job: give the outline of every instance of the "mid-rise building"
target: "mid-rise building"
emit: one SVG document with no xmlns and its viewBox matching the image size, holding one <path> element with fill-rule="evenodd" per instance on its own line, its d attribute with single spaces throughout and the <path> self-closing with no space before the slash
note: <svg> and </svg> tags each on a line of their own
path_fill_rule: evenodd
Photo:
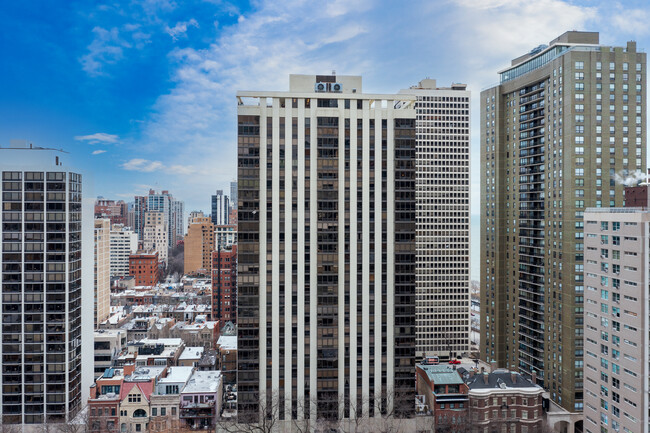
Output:
<svg viewBox="0 0 650 433">
<path fill-rule="evenodd" d="M 645 208 L 626 207 L 622 208 L 587 208 L 584 215 L 585 250 L 584 281 L 585 342 L 584 371 L 584 432 L 594 433 L 604 431 L 647 432 L 650 425 L 648 383 L 650 376 L 650 357 L 649 353 L 650 325 L 648 319 L 650 312 L 648 308 L 650 280 L 649 275 L 650 245 L 648 241 L 650 229 L 650 212 Z M 645 193 L 647 198 L 647 186 L 638 187 L 638 192 Z M 634 188 L 626 188 L 626 198 L 629 193 Z"/>
<path fill-rule="evenodd" d="M 416 124 L 415 95 L 363 94 L 361 76 L 291 75 L 289 92 L 245 91 L 237 93 L 239 165 L 238 180 L 238 414 L 240 421 L 256 419 L 260 410 L 276 410 L 280 420 L 303 419 L 308 414 L 311 420 L 366 417 L 379 420 L 387 413 L 400 417 L 414 414 L 415 342 L 415 168 Z"/>
<path fill-rule="evenodd" d="M 217 250 L 225 248 L 228 248 L 237 243 L 237 224 L 230 224 L 228 225 L 220 225 L 214 227 L 214 249 Z"/>
<path fill-rule="evenodd" d="M 238 199 L 237 190 L 237 181 L 233 181 L 231 182 L 230 183 L 230 208 L 236 210 L 237 208 L 237 203 Z"/>
<path fill-rule="evenodd" d="M 22 424 L 23 431 L 41 431 L 45 424 L 67 422 L 73 419 L 85 404 L 93 377 L 93 315 L 89 314 L 93 309 L 93 229 L 92 206 L 83 205 L 84 183 L 81 175 L 61 164 L 67 155 L 59 150 L 29 147 L 18 148 L 0 148 L 0 170 L 2 174 L 2 223 L 0 230 L 2 237 L 2 352 L 2 419 L 3 429 Z"/>
<path fill-rule="evenodd" d="M 135 196 L 133 206 L 133 224 L 129 226 L 131 226 L 137 234 L 140 242 L 142 242 L 144 235 L 145 217 L 145 213 L 147 210 L 147 198 L 144 196 Z"/>
<path fill-rule="evenodd" d="M 167 262 L 169 246 L 168 229 L 167 221 L 163 212 L 159 211 L 147 211 L 145 214 L 145 221 L 143 243 L 143 249 L 156 251 L 158 253 L 159 261 L 166 264 Z"/>
<path fill-rule="evenodd" d="M 229 215 L 230 209 L 228 196 L 224 195 L 222 190 L 217 190 L 215 195 L 211 195 L 211 207 L 212 213 L 211 217 L 214 225 L 224 225 L 229 224 Z"/>
<path fill-rule="evenodd" d="M 399 93 L 416 95 L 416 123 L 416 356 L 420 358 L 435 355 L 445 360 L 470 351 L 469 237 L 470 233 L 469 151 L 470 147 L 470 93 L 464 84 L 454 84 L 450 87 L 437 87 L 435 79 L 424 79 L 419 84 Z"/>
<path fill-rule="evenodd" d="M 110 219 L 94 219 L 94 319 L 95 327 L 108 318 L 110 314 Z"/>
<path fill-rule="evenodd" d="M 110 277 L 125 277 L 129 275 L 129 256 L 136 253 L 138 249 L 138 236 L 133 230 L 120 224 L 112 226 L 110 233 Z"/>
<path fill-rule="evenodd" d="M 194 217 L 188 226 L 187 234 L 184 240 L 184 274 L 189 274 L 201 271 L 209 273 L 212 267 L 212 254 L 215 245 L 214 238 L 215 233 L 213 224 L 210 218 L 206 217 Z"/>
<path fill-rule="evenodd" d="M 517 369 L 528 377 L 536 370 L 538 383 L 548 390 L 552 401 L 570 411 L 583 410 L 584 361 L 583 314 L 584 302 L 584 212 L 587 207 L 618 207 L 624 202 L 623 186 L 615 182 L 616 176 L 646 170 L 646 53 L 637 51 L 635 41 L 621 47 L 599 45 L 599 33 L 571 31 L 513 60 L 511 65 L 499 72 L 501 83 L 481 93 L 481 338 L 481 359 Z"/>
<path fill-rule="evenodd" d="M 135 286 L 155 286 L 160 280 L 160 269 L 158 252 L 154 251 L 138 251 L 137 253 L 129 256 L 129 274 L 135 278 Z"/>
<path fill-rule="evenodd" d="M 221 323 L 225 323 L 229 321 L 236 322 L 237 312 L 237 245 L 230 245 L 232 246 L 222 248 L 217 251 L 212 252 L 212 319 Z"/>
<path fill-rule="evenodd" d="M 127 224 L 128 212 L 127 204 L 121 200 L 118 201 L 105 199 L 99 196 L 95 203 L 94 212 L 96 218 L 108 218 L 112 224 Z"/>
</svg>

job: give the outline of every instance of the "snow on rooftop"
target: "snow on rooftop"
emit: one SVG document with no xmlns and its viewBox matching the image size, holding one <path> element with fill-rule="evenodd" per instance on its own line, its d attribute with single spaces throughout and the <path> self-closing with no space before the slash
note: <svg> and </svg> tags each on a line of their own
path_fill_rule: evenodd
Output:
<svg viewBox="0 0 650 433">
<path fill-rule="evenodd" d="M 179 360 L 185 360 L 200 359 L 204 351 L 204 347 L 186 347 L 182 354 L 180 355 Z"/>
<path fill-rule="evenodd" d="M 168 368 L 167 377 L 161 378 L 158 382 L 158 384 L 173 383 L 186 383 L 189 379 L 192 374 L 194 367 L 188 366 L 175 366 Z"/>
<path fill-rule="evenodd" d="M 223 335 L 218 338 L 217 345 L 219 345 L 222 349 L 229 350 L 237 350 L 237 336 L 227 336 Z"/>
<path fill-rule="evenodd" d="M 217 393 L 221 379 L 221 371 L 195 371 L 180 394 L 209 393 Z"/>
</svg>

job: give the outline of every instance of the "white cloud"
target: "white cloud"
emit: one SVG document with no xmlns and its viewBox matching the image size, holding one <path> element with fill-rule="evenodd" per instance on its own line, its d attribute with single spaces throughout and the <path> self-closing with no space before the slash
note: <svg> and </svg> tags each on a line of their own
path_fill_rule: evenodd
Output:
<svg viewBox="0 0 650 433">
<path fill-rule="evenodd" d="M 188 21 L 179 22 L 172 28 L 166 26 L 166 32 L 171 36 L 174 41 L 178 40 L 181 37 L 186 37 L 186 33 L 189 26 L 198 28 L 199 26 L 198 22 L 193 18 Z"/>
<path fill-rule="evenodd" d="M 96 76 L 104 74 L 103 67 L 104 64 L 113 64 L 122 59 L 124 48 L 130 48 L 132 45 L 120 37 L 119 30 L 114 27 L 108 30 L 98 26 L 93 29 L 94 39 L 87 48 L 88 53 L 79 59 L 82 65 L 82 69 L 90 75 Z"/>
<path fill-rule="evenodd" d="M 134 158 L 122 164 L 122 168 L 129 171 L 137 171 L 146 173 L 157 172 L 162 172 L 174 175 L 187 175 L 206 174 L 205 172 L 192 165 L 184 165 L 176 164 L 167 166 L 160 161 L 154 161 L 141 158 Z M 142 187 L 144 185 L 138 185 Z"/>
<path fill-rule="evenodd" d="M 648 34 L 650 31 L 648 24 L 650 21 L 650 14 L 647 10 L 639 9 L 627 9 L 618 11 L 611 17 L 611 21 L 617 30 L 626 34 L 632 34 L 637 37 Z"/>
<path fill-rule="evenodd" d="M 105 144 L 112 144 L 118 142 L 119 138 L 118 135 L 103 133 L 94 133 L 94 134 L 79 136 L 75 136 L 74 139 L 78 141 L 86 141 L 90 144 L 96 144 L 100 143 Z"/>
<path fill-rule="evenodd" d="M 96 150 L 92 152 L 92 155 L 98 155 L 104 153 L 106 153 L 106 150 Z"/>
<path fill-rule="evenodd" d="M 138 158 L 134 158 L 122 164 L 122 168 L 126 170 L 133 171 L 138 171 L 147 173 L 159 170 L 165 166 L 159 161 L 152 161 L 144 159 Z"/>
</svg>

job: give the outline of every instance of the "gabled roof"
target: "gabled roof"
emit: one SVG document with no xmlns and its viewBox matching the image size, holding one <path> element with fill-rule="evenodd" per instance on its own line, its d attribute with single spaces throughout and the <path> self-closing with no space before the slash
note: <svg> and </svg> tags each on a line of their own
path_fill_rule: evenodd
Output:
<svg viewBox="0 0 650 433">
<path fill-rule="evenodd" d="M 131 392 L 136 387 L 148 402 L 153 391 L 153 381 L 149 381 L 147 382 L 124 382 L 121 388 L 120 400 L 123 401 Z"/>
</svg>

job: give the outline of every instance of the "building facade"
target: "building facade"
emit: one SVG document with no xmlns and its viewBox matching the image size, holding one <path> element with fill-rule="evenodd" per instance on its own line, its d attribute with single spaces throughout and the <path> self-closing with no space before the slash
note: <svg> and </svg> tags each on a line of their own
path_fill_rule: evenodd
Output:
<svg viewBox="0 0 650 433">
<path fill-rule="evenodd" d="M 236 322 L 237 312 L 237 244 L 212 252 L 212 269 L 211 273 L 212 277 L 212 320 L 224 323 L 229 321 Z"/>
<path fill-rule="evenodd" d="M 210 273 L 212 265 L 212 253 L 214 250 L 214 226 L 210 218 L 206 217 L 195 217 L 190 222 L 184 242 L 184 274 L 189 274 L 201 271 Z"/>
<path fill-rule="evenodd" d="M 159 261 L 166 264 L 167 262 L 169 247 L 169 233 L 167 221 L 163 212 L 159 211 L 147 211 L 145 214 L 145 221 L 143 243 L 143 249 L 148 251 L 152 250 L 158 252 Z"/>
<path fill-rule="evenodd" d="M 135 254 L 129 255 L 129 274 L 135 278 L 135 286 L 154 286 L 159 283 L 160 277 L 160 270 L 158 252 L 152 251 L 139 251 Z"/>
<path fill-rule="evenodd" d="M 469 191 L 470 171 L 469 159 L 470 137 L 470 93 L 463 84 L 455 84 L 448 88 L 437 88 L 435 80 L 425 79 L 415 86 L 399 93 L 416 95 L 416 287 L 416 358 L 435 355 L 447 359 L 470 351 L 469 237 L 470 233 L 470 195 Z"/>
<path fill-rule="evenodd" d="M 415 96 L 407 95 L 362 94 L 361 77 L 290 75 L 290 92 L 238 92 L 238 219 L 238 415 L 240 420 L 256 419 L 260 409 L 268 411 L 278 407 L 279 420 L 355 418 L 362 416 L 378 419 L 385 413 L 408 417 L 414 413 L 415 301 Z"/>
<path fill-rule="evenodd" d="M 94 292 L 95 296 L 94 303 L 94 319 L 95 327 L 108 318 L 110 314 L 110 228 L 111 223 L 109 219 L 94 219 Z"/>
<path fill-rule="evenodd" d="M 97 198 L 94 209 L 95 218 L 108 218 L 112 224 L 127 224 L 128 212 L 127 204 L 123 201 L 108 200 L 103 198 Z"/>
<path fill-rule="evenodd" d="M 125 277 L 129 275 L 129 256 L 136 253 L 138 249 L 138 237 L 136 233 L 128 227 L 124 227 L 122 224 L 112 225 L 110 233 L 110 277 Z"/>
<path fill-rule="evenodd" d="M 82 199 L 83 189 L 82 175 L 64 168 L 61 162 L 66 154 L 56 149 L 31 148 L 0 148 L 3 223 L 0 229 L 3 238 L 2 271 L 3 310 L 2 319 L 2 425 L 24 424 L 27 431 L 36 429 L 35 424 L 65 422 L 71 420 L 84 405 L 92 379 L 93 315 L 88 314 L 92 309 L 93 232 L 92 205 L 84 207 Z"/>
<path fill-rule="evenodd" d="M 230 211 L 229 200 L 228 196 L 224 195 L 222 190 L 217 190 L 215 195 L 211 195 L 211 209 L 212 213 L 211 215 L 212 221 L 214 225 L 225 225 L 229 224 L 229 215 Z"/>
<path fill-rule="evenodd" d="M 516 369 L 529 377 L 535 369 L 538 383 L 549 391 L 551 400 L 570 411 L 583 410 L 584 357 L 583 334 L 584 263 L 583 214 L 588 206 L 613 207 L 623 205 L 623 186 L 615 182 L 616 176 L 646 170 L 646 54 L 637 51 L 634 41 L 623 47 L 600 46 L 598 33 L 572 31 L 512 61 L 512 65 L 500 72 L 500 84 L 481 92 L 481 285 L 481 358 Z"/>
<path fill-rule="evenodd" d="M 642 208 L 625 207 L 621 208 L 588 208 L 584 214 L 585 252 L 585 278 L 584 305 L 585 319 L 584 370 L 585 374 L 584 395 L 584 431 L 593 433 L 605 431 L 648 432 L 650 424 L 648 409 L 650 405 L 648 389 L 650 373 L 650 332 L 648 303 L 649 299 L 650 219 L 650 212 Z M 647 187 L 638 187 L 641 191 L 647 193 Z"/>
<path fill-rule="evenodd" d="M 237 203 L 238 199 L 237 190 L 238 189 L 237 185 L 237 181 L 234 181 L 230 182 L 230 206 L 231 210 L 233 209 L 237 210 Z"/>
<path fill-rule="evenodd" d="M 138 236 L 138 240 L 142 242 L 144 235 L 145 217 L 145 213 L 147 210 L 147 200 L 146 196 L 135 196 L 133 206 L 133 223 L 132 227 Z"/>
</svg>

